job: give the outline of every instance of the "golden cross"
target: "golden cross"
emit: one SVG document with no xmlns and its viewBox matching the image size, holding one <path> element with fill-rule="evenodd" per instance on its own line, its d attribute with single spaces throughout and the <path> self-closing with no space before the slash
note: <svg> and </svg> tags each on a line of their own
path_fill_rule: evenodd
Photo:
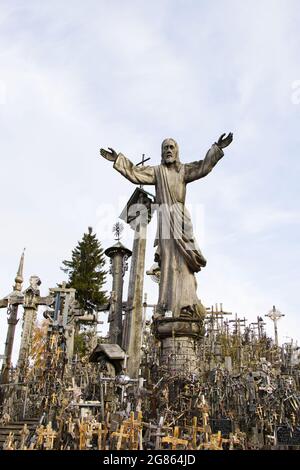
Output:
<svg viewBox="0 0 300 470">
<path fill-rule="evenodd" d="M 143 427 L 142 418 L 142 413 L 140 410 L 138 413 L 137 420 L 134 419 L 134 413 L 133 410 L 130 414 L 130 418 L 128 420 L 124 421 L 124 427 L 125 433 L 129 433 L 130 446 L 130 450 L 137 450 L 140 444 L 140 435 L 142 431 L 142 425 Z"/>
<path fill-rule="evenodd" d="M 210 437 L 210 442 L 206 443 L 202 444 L 203 448 L 204 448 L 212 450 L 223 450 L 222 445 L 222 440 L 221 431 L 217 431 L 219 432 L 216 434 L 212 434 Z"/>
<path fill-rule="evenodd" d="M 3 446 L 5 450 L 15 450 L 14 441 L 14 433 L 10 432 L 9 435 L 6 440 L 4 446 Z"/>
<path fill-rule="evenodd" d="M 97 430 L 98 438 L 98 450 L 105 450 L 106 442 L 108 431 L 108 429 L 106 423 L 104 425 L 104 429 L 102 429 L 102 423 L 99 423 L 98 432 Z"/>
<path fill-rule="evenodd" d="M 263 420 L 264 415 L 262 406 L 259 404 L 257 407 L 256 413 L 261 421 L 262 420 Z"/>
<path fill-rule="evenodd" d="M 85 449 L 86 445 L 86 440 L 87 424 L 83 421 L 79 421 L 78 425 L 79 429 L 79 450 L 81 450 Z"/>
<path fill-rule="evenodd" d="M 197 431 L 204 432 L 204 427 L 198 427 L 197 424 L 197 417 L 195 416 L 193 417 L 192 432 L 192 444 L 193 448 L 196 448 L 197 444 Z"/>
<path fill-rule="evenodd" d="M 117 446 L 117 450 L 120 450 L 122 445 L 122 441 L 124 438 L 127 439 L 129 438 L 129 434 L 124 434 L 124 426 L 123 423 L 120 427 L 120 431 L 118 432 L 114 432 L 110 435 L 113 437 L 118 437 Z"/>
<path fill-rule="evenodd" d="M 21 432 L 20 433 L 21 438 L 20 442 L 20 446 L 19 449 L 22 450 L 24 449 L 25 443 L 26 440 L 29 434 L 29 432 L 26 422 L 23 427 Z"/>
<path fill-rule="evenodd" d="M 49 422 L 44 433 L 45 445 L 45 449 L 48 450 L 53 450 L 54 440 L 56 438 L 57 434 L 52 428 L 52 424 L 53 423 Z"/>
<path fill-rule="evenodd" d="M 179 428 L 180 427 L 176 426 L 174 428 L 173 436 L 169 436 L 163 437 L 161 441 L 162 443 L 171 444 L 172 447 L 171 448 L 172 450 L 176 450 L 178 445 L 181 445 L 186 447 L 188 444 L 188 440 L 183 439 L 179 438 Z"/>
<path fill-rule="evenodd" d="M 42 425 L 40 426 L 39 426 L 36 432 L 38 437 L 37 442 L 37 447 L 42 446 L 43 442 L 44 430 L 44 426 Z"/>
</svg>

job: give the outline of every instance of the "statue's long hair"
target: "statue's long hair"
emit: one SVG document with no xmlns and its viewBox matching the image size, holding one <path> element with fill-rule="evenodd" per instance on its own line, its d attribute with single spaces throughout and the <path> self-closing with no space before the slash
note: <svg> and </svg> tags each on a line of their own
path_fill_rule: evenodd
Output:
<svg viewBox="0 0 300 470">
<path fill-rule="evenodd" d="M 165 139 L 164 139 L 161 145 L 161 164 L 166 165 L 165 160 L 164 162 L 163 151 L 164 145 L 166 141 L 170 141 L 170 140 L 174 143 L 176 151 L 176 158 L 175 167 L 178 173 L 180 170 L 182 165 L 179 158 L 179 147 L 175 139 L 171 138 L 167 138 Z"/>
</svg>

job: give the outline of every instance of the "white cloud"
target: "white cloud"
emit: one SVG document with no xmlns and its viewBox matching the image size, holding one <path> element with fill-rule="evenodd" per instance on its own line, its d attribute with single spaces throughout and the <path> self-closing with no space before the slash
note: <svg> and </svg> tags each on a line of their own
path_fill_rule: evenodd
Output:
<svg viewBox="0 0 300 470">
<path fill-rule="evenodd" d="M 253 234 L 257 234 L 268 230 L 272 230 L 277 227 L 281 227 L 284 225 L 288 224 L 292 226 L 300 222 L 300 212 L 288 211 L 287 212 L 274 209 L 275 208 L 258 208 L 249 213 L 247 213 L 242 223 L 243 228 Z"/>
</svg>

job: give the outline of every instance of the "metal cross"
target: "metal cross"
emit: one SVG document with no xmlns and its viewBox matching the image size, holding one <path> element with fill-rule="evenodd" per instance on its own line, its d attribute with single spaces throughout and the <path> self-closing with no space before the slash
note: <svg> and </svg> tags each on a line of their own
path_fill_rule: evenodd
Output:
<svg viewBox="0 0 300 470">
<path fill-rule="evenodd" d="M 144 166 L 144 163 L 150 160 L 150 157 L 149 157 L 145 159 L 145 154 L 142 154 L 142 161 L 136 164 L 136 166 L 140 166 L 140 165 Z M 141 190 L 142 188 L 143 190 L 143 186 L 142 184 L 139 186 Z"/>
<path fill-rule="evenodd" d="M 119 222 L 116 222 L 113 227 L 113 231 L 115 238 L 118 242 L 120 241 L 122 232 L 123 232 L 124 228 L 123 224 Z"/>
</svg>

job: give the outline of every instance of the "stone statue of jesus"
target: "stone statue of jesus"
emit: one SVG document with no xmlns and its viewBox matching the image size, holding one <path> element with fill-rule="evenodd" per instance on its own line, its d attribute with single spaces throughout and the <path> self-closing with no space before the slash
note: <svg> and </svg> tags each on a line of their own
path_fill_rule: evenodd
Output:
<svg viewBox="0 0 300 470">
<path fill-rule="evenodd" d="M 155 244 L 156 248 L 155 261 L 159 264 L 160 270 L 159 298 L 156 312 L 163 317 L 166 311 L 171 311 L 173 318 L 195 318 L 204 315 L 203 307 L 197 296 L 197 285 L 195 275 L 206 265 L 206 261 L 200 250 L 194 237 L 192 224 L 190 216 L 185 206 L 186 190 L 187 184 L 206 176 L 224 155 L 223 149 L 233 141 L 233 133 L 227 134 L 222 134 L 218 141 L 211 146 L 204 159 L 186 164 L 180 162 L 178 145 L 174 139 L 168 138 L 162 142 L 161 153 L 161 164 L 156 166 L 136 166 L 121 153 L 117 152 L 111 148 L 100 150 L 101 156 L 114 162 L 114 168 L 130 181 L 135 184 L 150 185 L 156 185 L 156 199 L 158 218 L 157 234 Z"/>
</svg>

